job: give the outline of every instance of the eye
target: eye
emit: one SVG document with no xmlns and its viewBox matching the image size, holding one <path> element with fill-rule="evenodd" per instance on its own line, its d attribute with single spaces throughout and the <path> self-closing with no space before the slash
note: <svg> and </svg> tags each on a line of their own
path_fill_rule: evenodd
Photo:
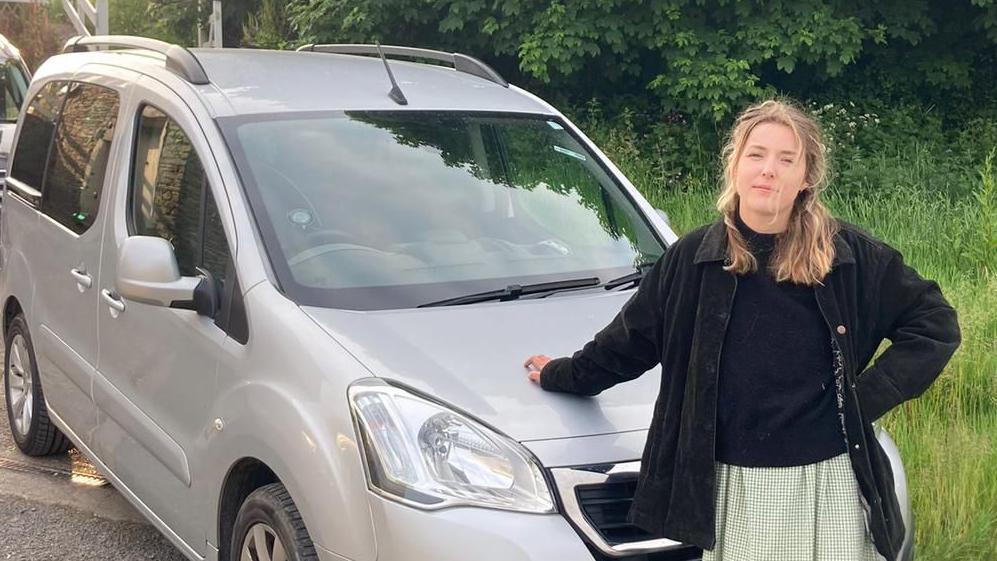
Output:
<svg viewBox="0 0 997 561">
<path fill-rule="evenodd" d="M 751 152 L 753 153 L 749 153 L 745 156 L 749 159 L 753 159 L 756 160 L 762 158 L 762 154 L 755 152 Z"/>
<path fill-rule="evenodd" d="M 787 158 L 789 157 L 785 158 L 782 158 L 781 161 L 782 162 L 786 164 L 792 164 L 796 161 L 792 158 Z"/>
</svg>

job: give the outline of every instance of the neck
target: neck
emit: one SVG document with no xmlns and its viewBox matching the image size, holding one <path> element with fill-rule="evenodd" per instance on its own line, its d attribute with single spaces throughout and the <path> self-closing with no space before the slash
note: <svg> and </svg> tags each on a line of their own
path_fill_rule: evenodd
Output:
<svg viewBox="0 0 997 561">
<path fill-rule="evenodd" d="M 789 216 L 780 214 L 768 215 L 759 214 L 747 211 L 743 208 L 739 208 L 739 215 L 742 221 L 752 230 L 758 233 L 767 234 L 778 234 L 783 232 L 788 228 Z"/>
</svg>

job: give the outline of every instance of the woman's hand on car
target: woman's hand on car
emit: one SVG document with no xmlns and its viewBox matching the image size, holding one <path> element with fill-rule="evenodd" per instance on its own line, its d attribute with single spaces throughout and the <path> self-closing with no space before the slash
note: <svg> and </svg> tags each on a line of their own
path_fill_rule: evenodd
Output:
<svg viewBox="0 0 997 561">
<path fill-rule="evenodd" d="M 530 381 L 539 384 L 542 370 L 551 360 L 551 358 L 545 355 L 533 355 L 526 360 L 524 366 L 528 371 L 528 377 Z"/>
</svg>

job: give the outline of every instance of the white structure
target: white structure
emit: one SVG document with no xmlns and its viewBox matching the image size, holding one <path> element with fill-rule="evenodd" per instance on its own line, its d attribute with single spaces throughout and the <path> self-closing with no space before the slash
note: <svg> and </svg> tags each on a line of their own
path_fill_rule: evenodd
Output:
<svg viewBox="0 0 997 561">
<path fill-rule="evenodd" d="M 62 0 L 62 4 L 67 16 L 77 32 L 82 35 L 91 35 L 87 24 L 93 26 L 95 35 L 109 35 L 108 10 L 108 0 L 96 0 L 96 6 L 88 0 L 78 0 L 74 2 L 70 0 Z"/>
<path fill-rule="evenodd" d="M 222 0 L 201 0 L 202 7 L 206 2 L 210 1 L 212 5 L 212 9 L 207 30 L 199 26 L 198 31 L 198 45 L 202 47 L 211 47 L 220 48 L 223 46 L 222 41 Z"/>
<path fill-rule="evenodd" d="M 63 7 L 71 23 L 79 35 L 109 35 L 108 0 L 96 0 L 96 6 L 89 0 L 62 0 Z M 211 12 L 207 31 L 199 26 L 198 31 L 198 46 L 222 48 L 222 0 L 200 0 L 202 4 L 211 1 Z M 17 2 L 40 2 L 43 0 L 3 0 Z M 90 31 L 91 26 L 95 31 Z"/>
</svg>

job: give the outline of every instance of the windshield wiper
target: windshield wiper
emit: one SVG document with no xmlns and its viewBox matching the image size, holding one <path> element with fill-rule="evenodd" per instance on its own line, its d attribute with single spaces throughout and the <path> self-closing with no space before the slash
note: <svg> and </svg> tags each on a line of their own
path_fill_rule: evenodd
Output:
<svg viewBox="0 0 997 561">
<path fill-rule="evenodd" d="M 601 280 L 596 277 L 592 277 L 523 285 L 510 285 L 502 289 L 494 290 L 446 299 L 416 306 L 420 308 L 458 305 L 476 303 L 495 300 L 504 301 L 514 300 L 524 295 L 546 293 L 569 289 L 574 289 L 598 286 Z"/>
<path fill-rule="evenodd" d="M 606 290 L 611 290 L 623 286 L 632 284 L 635 286 L 641 281 L 647 269 L 653 266 L 654 262 L 645 262 L 635 265 L 635 271 L 614 279 L 598 284 L 592 286 L 572 287 L 568 287 L 554 291 L 551 291 L 537 298 L 543 298 L 564 292 L 586 288 L 603 288 Z"/>
<path fill-rule="evenodd" d="M 638 263 L 635 267 L 636 271 L 608 281 L 602 284 L 605 290 L 611 290 L 621 286 L 632 284 L 635 286 L 639 284 L 648 269 L 654 265 L 653 261 Z"/>
<path fill-rule="evenodd" d="M 610 280 L 603 284 L 603 288 L 606 290 L 611 290 L 621 286 L 632 284 L 637 285 L 643 277 L 644 272 L 639 270 L 614 279 Z"/>
<path fill-rule="evenodd" d="M 618 287 L 632 284 L 635 286 L 639 284 L 646 272 L 654 263 L 652 262 L 643 262 L 645 263 L 640 263 L 635 266 L 636 270 L 635 271 L 614 279 L 607 281 L 602 285 L 605 290 L 611 290 Z"/>
</svg>

